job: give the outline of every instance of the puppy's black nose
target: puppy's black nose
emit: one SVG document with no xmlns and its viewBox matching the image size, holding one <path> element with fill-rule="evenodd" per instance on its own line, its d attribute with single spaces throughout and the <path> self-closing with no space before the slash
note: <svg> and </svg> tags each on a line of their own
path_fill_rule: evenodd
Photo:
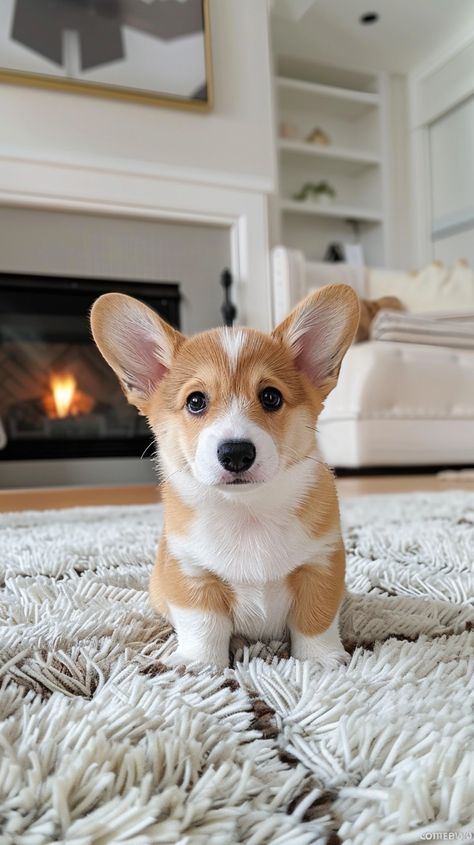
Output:
<svg viewBox="0 0 474 845">
<path fill-rule="evenodd" d="M 231 440 L 222 442 L 218 447 L 217 452 L 217 456 L 220 463 L 227 471 L 237 473 L 245 471 L 249 469 L 255 461 L 256 453 L 255 447 L 251 441 L 243 440 Z"/>
</svg>

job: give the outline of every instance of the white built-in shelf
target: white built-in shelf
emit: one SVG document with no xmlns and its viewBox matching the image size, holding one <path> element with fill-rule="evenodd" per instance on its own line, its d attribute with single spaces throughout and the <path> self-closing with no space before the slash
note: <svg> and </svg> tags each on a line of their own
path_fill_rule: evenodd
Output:
<svg viewBox="0 0 474 845">
<path fill-rule="evenodd" d="M 387 238 L 386 225 L 387 110 L 386 105 L 387 90 L 383 74 L 361 72 L 307 61 L 291 55 L 278 55 L 276 59 L 277 74 L 275 78 L 277 125 L 283 134 L 275 139 L 279 172 L 279 194 L 272 203 L 276 242 L 323 260 L 329 244 L 355 238 L 363 247 L 367 265 L 379 266 L 384 264 Z M 308 183 L 315 185 L 321 181 L 326 182 L 334 189 L 335 199 L 327 204 L 318 202 L 312 197 L 305 201 L 291 199 Z M 330 143 L 323 145 L 304 140 L 318 128 L 327 135 Z M 349 221 L 361 224 L 352 231 L 345 224 Z"/>
<path fill-rule="evenodd" d="M 367 151 L 351 148 L 345 148 L 328 145 L 326 146 L 298 140 L 286 139 L 278 139 L 278 148 L 282 153 L 294 155 L 311 156 L 329 161 L 336 162 L 341 164 L 341 169 L 349 174 L 359 172 L 363 167 L 378 166 L 381 164 L 381 157 L 374 153 Z"/>
<path fill-rule="evenodd" d="M 279 76 L 276 83 L 281 87 L 302 93 L 313 94 L 317 94 L 321 96 L 334 97 L 375 106 L 379 105 L 379 95 L 376 93 L 356 90 L 302 80 Z"/>
<path fill-rule="evenodd" d="M 380 104 L 380 96 L 376 93 L 358 91 L 346 88 L 284 77 L 276 77 L 277 88 L 284 98 L 286 94 L 294 106 L 304 102 L 308 105 L 308 98 L 313 99 L 313 108 L 317 107 L 317 101 L 325 100 L 327 108 L 352 118 L 356 117 L 371 108 L 378 108 Z"/>
<path fill-rule="evenodd" d="M 376 211 L 357 207 L 333 204 L 325 205 L 315 203 L 286 199 L 280 200 L 280 209 L 285 213 L 308 215 L 320 217 L 349 219 L 361 222 L 374 223 L 381 223 L 383 218 L 381 213 Z"/>
</svg>

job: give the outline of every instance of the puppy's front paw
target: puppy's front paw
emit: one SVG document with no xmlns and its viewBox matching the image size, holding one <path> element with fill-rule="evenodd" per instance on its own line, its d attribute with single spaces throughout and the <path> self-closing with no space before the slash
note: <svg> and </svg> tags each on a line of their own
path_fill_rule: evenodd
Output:
<svg viewBox="0 0 474 845">
<path fill-rule="evenodd" d="M 329 630 L 317 636 L 307 636 L 295 631 L 291 631 L 292 652 L 292 656 L 301 660 L 306 660 L 314 664 L 318 664 L 326 668 L 335 668 L 340 665 L 349 663 L 350 655 L 345 651 L 339 638 L 338 633 L 333 630 Z"/>
<path fill-rule="evenodd" d="M 162 662 L 169 668 L 177 668 L 181 667 L 184 668 L 192 661 L 183 654 L 178 650 L 164 658 L 162 658 Z"/>
<path fill-rule="evenodd" d="M 197 664 L 222 668 L 229 666 L 229 650 L 232 625 L 230 617 L 224 614 L 207 613 L 198 609 L 181 608 L 171 605 L 171 618 L 176 634 L 177 648 L 174 654 L 169 656 L 174 666 Z"/>
<path fill-rule="evenodd" d="M 350 660 L 350 655 L 344 649 L 338 650 L 322 650 L 323 649 L 305 649 L 301 651 L 293 649 L 292 656 L 300 660 L 306 660 L 313 664 L 317 664 L 325 668 L 335 668 L 341 665 L 347 664 Z"/>
<path fill-rule="evenodd" d="M 306 658 L 312 663 L 316 663 L 326 668 L 336 668 L 341 665 L 347 665 L 350 661 L 351 655 L 342 648 L 339 650 L 332 650 L 321 652 Z"/>
</svg>

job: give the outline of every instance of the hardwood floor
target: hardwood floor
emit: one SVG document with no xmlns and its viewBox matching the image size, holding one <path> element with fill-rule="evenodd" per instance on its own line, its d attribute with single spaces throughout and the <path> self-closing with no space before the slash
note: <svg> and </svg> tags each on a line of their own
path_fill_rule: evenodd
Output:
<svg viewBox="0 0 474 845">
<path fill-rule="evenodd" d="M 4 490 L 0 490 L 0 512 L 6 512 L 30 510 L 39 510 L 104 505 L 124 505 L 131 504 L 136 505 L 156 503 L 161 499 L 158 486 L 149 484 L 114 487 L 68 487 Z"/>
<path fill-rule="evenodd" d="M 149 484 L 115 487 L 79 487 L 0 490 L 0 512 L 48 509 L 103 505 L 149 504 L 158 502 L 160 498 L 159 487 Z M 447 472 L 436 475 L 400 475 L 347 477 L 336 480 L 340 497 L 372 494 L 405 493 L 420 491 L 443 491 L 451 489 L 461 489 L 474 491 L 474 471 Z"/>
<path fill-rule="evenodd" d="M 450 471 L 437 474 L 391 475 L 358 476 L 341 478 L 337 480 L 338 491 L 340 496 L 352 496 L 374 494 L 407 493 L 419 491 L 432 492 L 439 492 L 454 489 L 474 491 L 474 470 L 464 471 Z"/>
</svg>

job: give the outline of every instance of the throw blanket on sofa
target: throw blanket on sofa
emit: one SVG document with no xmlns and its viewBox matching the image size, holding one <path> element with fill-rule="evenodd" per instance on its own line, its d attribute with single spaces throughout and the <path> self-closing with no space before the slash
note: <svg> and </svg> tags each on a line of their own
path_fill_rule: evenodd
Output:
<svg viewBox="0 0 474 845">
<path fill-rule="evenodd" d="M 403 311 L 383 310 L 376 315 L 370 327 L 370 336 L 372 340 L 422 344 L 469 349 L 474 349 L 474 313 L 450 313 L 430 315 L 411 314 Z"/>
</svg>

